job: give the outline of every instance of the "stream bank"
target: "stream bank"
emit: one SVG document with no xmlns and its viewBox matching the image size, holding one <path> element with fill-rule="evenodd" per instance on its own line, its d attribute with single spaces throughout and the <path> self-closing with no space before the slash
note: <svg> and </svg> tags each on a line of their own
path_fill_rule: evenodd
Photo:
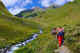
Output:
<svg viewBox="0 0 80 53">
<path fill-rule="evenodd" d="M 0 53 L 14 53 L 14 51 L 18 49 L 22 46 L 26 46 L 25 45 L 38 37 L 38 35 L 42 34 L 43 32 L 41 29 L 40 32 L 33 34 L 33 36 L 28 39 L 27 39 L 22 42 L 17 43 L 13 45 L 8 46 L 4 48 L 2 48 L 0 49 Z"/>
</svg>

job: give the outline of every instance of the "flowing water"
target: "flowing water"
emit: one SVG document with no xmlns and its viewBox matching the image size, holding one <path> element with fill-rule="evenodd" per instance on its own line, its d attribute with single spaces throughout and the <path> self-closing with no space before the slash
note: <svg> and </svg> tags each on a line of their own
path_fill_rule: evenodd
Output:
<svg viewBox="0 0 80 53">
<path fill-rule="evenodd" d="M 42 30 L 40 30 L 40 32 L 33 35 L 30 39 L 26 40 L 23 42 L 13 45 L 8 49 L 10 50 L 6 50 L 6 53 L 14 53 L 14 51 L 18 49 L 22 46 L 24 46 L 31 41 L 37 38 L 39 34 L 42 34 Z"/>
</svg>

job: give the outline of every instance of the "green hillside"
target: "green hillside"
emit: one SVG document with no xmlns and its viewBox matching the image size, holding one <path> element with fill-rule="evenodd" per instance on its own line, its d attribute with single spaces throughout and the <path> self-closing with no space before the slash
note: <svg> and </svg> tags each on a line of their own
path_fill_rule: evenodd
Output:
<svg viewBox="0 0 80 53">
<path fill-rule="evenodd" d="M 42 27 L 46 28 L 50 28 L 48 27 L 52 28 L 54 26 L 62 25 L 67 24 L 72 25 L 79 24 L 80 20 L 80 13 L 79 8 L 80 10 L 79 4 L 80 2 L 76 3 L 78 2 L 74 2 L 74 3 L 65 4 L 65 5 L 59 8 L 54 9 L 52 8 L 48 8 L 46 11 L 46 12 L 39 14 L 42 16 L 36 16 L 38 17 L 31 19 L 34 20 L 42 25 Z"/>
<path fill-rule="evenodd" d="M 39 24 L 34 22 L 30 20 L 19 18 L 14 16 L 10 14 L 1 2 L 0 3 L 0 48 L 3 47 L 7 46 L 8 45 L 12 45 L 10 44 L 16 43 L 20 41 L 24 41 L 23 40 L 28 38 L 33 35 L 31 34 L 39 31 L 39 26 L 38 28 Z"/>
<path fill-rule="evenodd" d="M 11 15 L 7 10 L 3 4 L 4 3 L 0 2 L 0 15 L 3 14 L 10 15 L 11 17 Z"/>
<path fill-rule="evenodd" d="M 1 3 L 2 8 L 1 6 L 0 9 L 1 9 L 0 16 L 0 47 L 3 47 L 12 43 L 14 43 L 24 40 L 26 38 L 30 37 L 33 32 L 35 32 L 33 33 L 40 31 L 38 30 L 39 28 L 39 24 L 43 30 L 43 34 L 41 35 L 39 35 L 39 37 L 26 45 L 27 46 L 22 47 L 18 50 L 15 51 L 15 53 L 54 53 L 54 50 L 59 47 L 56 45 L 58 45 L 55 34 L 54 36 L 51 35 L 51 31 L 53 27 L 56 27 L 61 26 L 65 28 L 65 43 L 64 43 L 68 48 L 69 46 L 69 49 L 75 53 L 80 53 L 80 22 L 79 24 L 80 20 L 80 0 L 76 0 L 75 2 L 66 4 L 63 6 L 59 8 L 55 8 L 57 9 L 50 7 L 51 8 L 46 8 L 48 9 L 44 12 L 40 12 L 40 14 L 38 11 L 38 16 L 37 16 L 33 18 L 26 18 L 22 19 L 11 15 L 4 7 Z M 2 13 L 6 13 L 5 14 L 3 17 Z"/>
<path fill-rule="evenodd" d="M 0 47 L 3 46 L 10 45 L 8 44 L 19 42 L 17 41 L 21 41 L 25 39 L 31 37 L 29 36 L 33 36 L 31 34 L 39 31 L 38 28 L 39 30 L 38 25 L 38 24 L 34 22 L 31 22 L 26 20 L 14 18 L 6 16 L 0 16 Z M 37 27 L 34 27 L 35 26 Z"/>
<path fill-rule="evenodd" d="M 27 53 L 25 52 L 30 53 L 28 52 L 33 53 L 54 53 L 54 49 L 56 49 L 58 43 L 56 41 L 55 35 L 53 36 L 49 33 L 51 33 L 51 29 L 54 27 L 58 27 L 61 26 L 65 28 L 65 45 L 72 51 L 74 52 L 72 53 L 80 53 L 80 22 L 79 24 L 80 20 L 80 9 L 79 11 L 80 7 L 79 4 L 80 6 L 80 0 L 76 0 L 75 2 L 66 4 L 63 6 L 59 8 L 52 8 L 52 7 L 47 9 L 46 12 L 42 13 L 39 14 L 41 15 L 29 20 L 37 21 L 35 22 L 40 23 L 41 26 L 44 30 L 44 34 L 40 36 L 35 40 L 30 43 L 28 44 L 30 45 L 26 45 L 26 46 L 21 48 L 14 53 Z M 48 38 L 48 37 L 52 37 L 53 38 Z M 27 19 L 29 19 L 28 17 Z"/>
</svg>

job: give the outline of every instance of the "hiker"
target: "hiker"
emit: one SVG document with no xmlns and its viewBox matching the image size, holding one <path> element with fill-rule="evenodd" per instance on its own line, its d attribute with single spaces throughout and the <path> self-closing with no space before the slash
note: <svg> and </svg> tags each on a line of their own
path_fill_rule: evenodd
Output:
<svg viewBox="0 0 80 53">
<path fill-rule="evenodd" d="M 57 38 L 59 42 L 59 47 L 61 47 L 61 46 L 64 42 L 64 28 L 60 27 L 58 27 L 57 30 Z"/>
<path fill-rule="evenodd" d="M 51 33 L 53 34 L 51 35 L 56 35 L 57 33 L 57 32 L 56 28 L 53 28 Z"/>
</svg>

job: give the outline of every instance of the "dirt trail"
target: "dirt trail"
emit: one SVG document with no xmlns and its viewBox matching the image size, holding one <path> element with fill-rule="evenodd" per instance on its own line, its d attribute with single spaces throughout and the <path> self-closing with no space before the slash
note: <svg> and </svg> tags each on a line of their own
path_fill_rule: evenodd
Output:
<svg viewBox="0 0 80 53">
<path fill-rule="evenodd" d="M 67 48 L 69 47 L 63 46 L 55 50 L 55 53 L 71 53 L 71 51 Z"/>
</svg>

